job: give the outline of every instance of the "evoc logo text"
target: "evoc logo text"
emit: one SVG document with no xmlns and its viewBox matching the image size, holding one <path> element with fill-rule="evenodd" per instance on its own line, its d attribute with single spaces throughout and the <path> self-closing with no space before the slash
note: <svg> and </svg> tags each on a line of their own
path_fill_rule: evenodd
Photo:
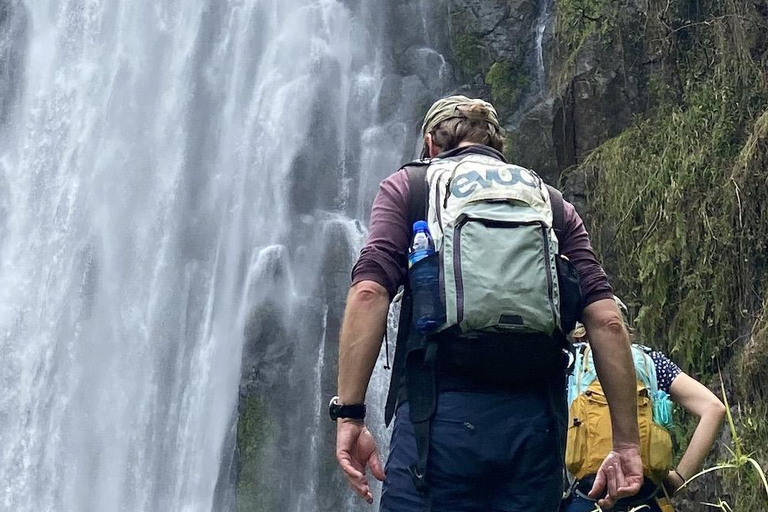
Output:
<svg viewBox="0 0 768 512">
<path fill-rule="evenodd" d="M 523 169 L 515 166 L 501 168 L 491 168 L 486 171 L 484 176 L 480 173 L 476 171 L 470 171 L 461 175 L 456 177 L 453 181 L 451 189 L 451 194 L 459 198 L 467 197 L 477 190 L 478 187 L 483 188 L 490 188 L 494 182 L 500 185 L 507 186 L 513 186 L 519 183 L 532 188 L 539 187 L 536 177 Z"/>
</svg>

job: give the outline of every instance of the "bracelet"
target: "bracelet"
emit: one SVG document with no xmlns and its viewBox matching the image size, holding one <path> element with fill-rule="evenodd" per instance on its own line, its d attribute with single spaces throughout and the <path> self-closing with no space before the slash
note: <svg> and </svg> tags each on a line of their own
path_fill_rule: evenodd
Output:
<svg viewBox="0 0 768 512">
<path fill-rule="evenodd" d="M 687 480 L 686 478 L 682 476 L 680 472 L 676 469 L 673 469 L 673 470 L 680 479 L 685 483 Z"/>
</svg>

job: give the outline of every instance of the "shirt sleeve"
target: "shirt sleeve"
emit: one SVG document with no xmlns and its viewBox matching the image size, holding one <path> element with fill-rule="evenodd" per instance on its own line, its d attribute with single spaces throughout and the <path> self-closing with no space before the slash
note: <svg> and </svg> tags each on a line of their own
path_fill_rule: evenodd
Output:
<svg viewBox="0 0 768 512">
<path fill-rule="evenodd" d="M 560 242 L 560 252 L 568 258 L 578 272 L 583 300 L 583 305 L 586 306 L 601 299 L 612 298 L 613 292 L 608 280 L 606 273 L 598 261 L 591 245 L 590 239 L 582 220 L 571 203 L 564 201 L 564 217 L 565 223 Z"/>
<path fill-rule="evenodd" d="M 656 369 L 658 388 L 669 394 L 672 383 L 675 379 L 682 371 L 680 367 L 661 352 L 657 351 L 652 351 L 650 355 L 653 361 Z"/>
<path fill-rule="evenodd" d="M 408 224 L 409 189 L 407 171 L 403 168 L 381 182 L 372 207 L 368 238 L 352 271 L 352 286 L 367 279 L 376 282 L 386 288 L 391 298 L 396 294 L 397 290 L 404 280 L 407 270 L 407 255 L 410 231 Z"/>
</svg>

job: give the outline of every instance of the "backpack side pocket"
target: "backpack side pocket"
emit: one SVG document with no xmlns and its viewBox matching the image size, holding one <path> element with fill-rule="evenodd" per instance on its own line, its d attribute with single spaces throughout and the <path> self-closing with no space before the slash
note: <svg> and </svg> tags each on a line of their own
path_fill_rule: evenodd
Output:
<svg viewBox="0 0 768 512">
<path fill-rule="evenodd" d="M 556 260 L 560 297 L 560 312 L 561 328 L 563 332 L 567 334 L 573 330 L 577 321 L 581 315 L 583 307 L 582 293 L 581 292 L 578 273 L 572 262 L 564 255 L 558 254 Z"/>
</svg>

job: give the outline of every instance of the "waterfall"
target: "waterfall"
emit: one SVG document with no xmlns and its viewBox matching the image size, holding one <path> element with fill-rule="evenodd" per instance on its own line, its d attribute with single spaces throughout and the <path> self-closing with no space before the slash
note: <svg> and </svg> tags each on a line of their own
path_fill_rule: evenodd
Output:
<svg viewBox="0 0 768 512">
<path fill-rule="evenodd" d="M 551 29 L 554 18 L 554 0 L 538 0 L 535 22 L 531 30 L 532 34 L 532 48 L 528 61 L 531 70 L 529 73 L 532 79 L 530 87 L 516 111 L 510 118 L 509 125 L 513 131 L 520 129 L 520 124 L 524 118 L 539 106 L 542 101 L 547 101 L 551 96 L 547 88 L 548 71 L 545 56 L 545 44 L 548 35 L 547 31 Z"/>
<path fill-rule="evenodd" d="M 394 71 L 380 3 L 370 0 L 0 0 L 0 345 L 0 509 L 17 512 L 218 511 L 234 508 L 234 482 L 253 468 L 263 492 L 249 499 L 270 511 L 354 510 L 359 506 L 333 466 L 326 406 L 335 385 L 335 345 L 351 265 L 365 237 L 364 222 L 378 182 L 414 151 L 413 107 L 431 94 L 420 78 L 400 76 Z M 242 452 L 233 460 L 235 437 L 244 431 L 248 411 L 254 411 L 262 432 L 255 464 Z M 371 386 L 372 423 L 379 424 L 386 374 L 379 365 Z M 385 432 L 376 431 L 385 448 Z"/>
<path fill-rule="evenodd" d="M 546 92 L 546 65 L 544 57 L 544 38 L 546 30 L 550 24 L 554 7 L 554 0 L 540 0 L 535 29 L 534 49 L 535 61 L 535 78 L 536 96 L 540 99 Z"/>
</svg>

